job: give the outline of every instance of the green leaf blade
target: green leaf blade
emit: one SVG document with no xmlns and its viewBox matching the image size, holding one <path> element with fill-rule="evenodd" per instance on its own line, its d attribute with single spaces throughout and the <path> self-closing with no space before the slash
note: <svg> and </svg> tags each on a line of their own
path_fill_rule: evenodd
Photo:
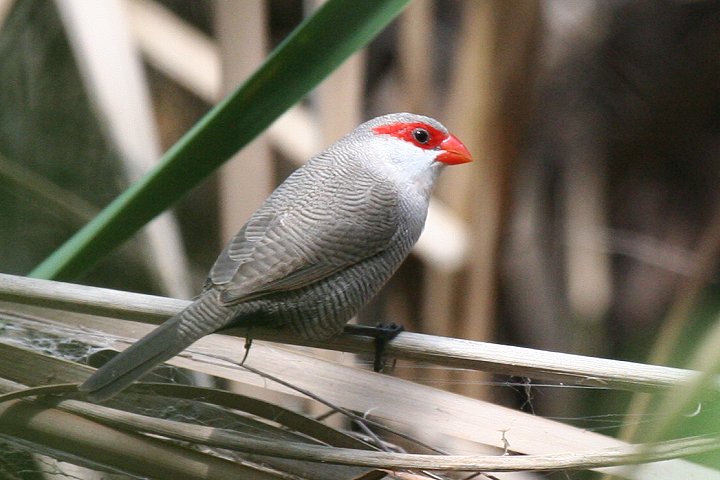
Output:
<svg viewBox="0 0 720 480">
<path fill-rule="evenodd" d="M 215 107 L 165 154 L 156 168 L 130 187 L 112 202 L 96 217 L 31 272 L 30 277 L 65 280 L 74 279 L 104 255 L 126 240 L 144 225 L 175 202 L 185 193 L 204 179 L 238 150 L 249 143 L 285 111 L 298 101 L 353 53 L 364 46 L 401 12 L 410 0 L 364 0 L 360 9 L 356 0 L 330 0 L 307 19 L 276 48 L 261 67 L 241 87 Z"/>
</svg>

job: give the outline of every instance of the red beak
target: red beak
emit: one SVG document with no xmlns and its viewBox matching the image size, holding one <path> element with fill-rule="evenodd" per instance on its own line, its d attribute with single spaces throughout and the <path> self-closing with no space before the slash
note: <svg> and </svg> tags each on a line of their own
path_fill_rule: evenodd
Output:
<svg viewBox="0 0 720 480">
<path fill-rule="evenodd" d="M 436 158 L 436 160 L 449 165 L 454 165 L 472 162 L 472 156 L 467 148 L 458 138 L 451 134 L 447 138 L 440 143 L 440 148 L 442 151 Z"/>
</svg>

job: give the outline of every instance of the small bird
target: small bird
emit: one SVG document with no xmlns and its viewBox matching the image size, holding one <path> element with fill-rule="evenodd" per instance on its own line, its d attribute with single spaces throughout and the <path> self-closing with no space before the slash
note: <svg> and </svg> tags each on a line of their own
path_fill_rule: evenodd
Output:
<svg viewBox="0 0 720 480">
<path fill-rule="evenodd" d="M 443 166 L 472 162 L 471 155 L 463 143 L 435 119 L 410 113 L 396 113 L 377 117 L 362 124 L 290 175 L 265 201 L 223 250 L 210 271 L 202 292 L 194 302 L 101 367 L 78 388 L 92 400 L 101 401 L 117 394 L 158 364 L 172 358 L 200 338 L 223 328 L 240 326 L 287 327 L 300 336 L 310 339 L 326 339 L 340 333 L 345 325 L 381 288 L 404 260 L 419 237 L 425 223 L 431 191 Z"/>
</svg>

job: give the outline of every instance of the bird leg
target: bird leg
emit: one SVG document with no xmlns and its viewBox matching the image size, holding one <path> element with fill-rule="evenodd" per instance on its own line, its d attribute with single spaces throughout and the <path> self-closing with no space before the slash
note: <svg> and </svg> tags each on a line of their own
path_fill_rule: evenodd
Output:
<svg viewBox="0 0 720 480">
<path fill-rule="evenodd" d="M 248 327 L 247 334 L 246 333 L 244 348 L 245 352 L 243 357 L 240 363 L 241 367 L 245 362 L 248 357 L 252 343 L 253 340 L 251 336 L 250 327 Z"/>
<path fill-rule="evenodd" d="M 400 334 L 404 329 L 404 326 L 392 323 L 390 324 L 379 324 L 375 327 L 364 325 L 359 325 L 351 324 L 344 327 L 344 333 L 372 337 L 374 341 L 375 350 L 374 355 L 373 370 L 380 373 L 384 367 L 384 354 L 387 344 Z"/>
</svg>

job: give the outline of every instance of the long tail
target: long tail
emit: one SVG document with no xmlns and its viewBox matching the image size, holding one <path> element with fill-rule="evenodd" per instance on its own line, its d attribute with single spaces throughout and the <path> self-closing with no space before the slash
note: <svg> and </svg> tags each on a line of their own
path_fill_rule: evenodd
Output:
<svg viewBox="0 0 720 480">
<path fill-rule="evenodd" d="M 104 365 L 79 386 L 79 390 L 88 393 L 88 398 L 94 401 L 101 401 L 112 397 L 127 387 L 157 365 L 175 356 L 200 338 L 213 332 L 232 321 L 233 311 L 218 304 L 215 293 L 211 291 L 205 293 L 185 309 L 136 342 Z"/>
</svg>

